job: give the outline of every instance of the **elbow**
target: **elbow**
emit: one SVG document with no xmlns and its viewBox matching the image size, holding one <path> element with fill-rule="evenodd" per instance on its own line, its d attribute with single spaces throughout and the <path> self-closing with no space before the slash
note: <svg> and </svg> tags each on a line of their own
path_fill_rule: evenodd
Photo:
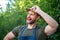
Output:
<svg viewBox="0 0 60 40">
<path fill-rule="evenodd" d="M 54 25 L 55 29 L 56 28 L 58 27 L 58 23 L 56 22 Z"/>
<path fill-rule="evenodd" d="M 56 21 L 55 25 L 56 24 L 55 26 L 58 27 L 58 23 Z"/>
<path fill-rule="evenodd" d="M 51 24 L 52 27 L 57 29 L 58 25 L 58 23 L 56 21 L 52 23 Z"/>
</svg>

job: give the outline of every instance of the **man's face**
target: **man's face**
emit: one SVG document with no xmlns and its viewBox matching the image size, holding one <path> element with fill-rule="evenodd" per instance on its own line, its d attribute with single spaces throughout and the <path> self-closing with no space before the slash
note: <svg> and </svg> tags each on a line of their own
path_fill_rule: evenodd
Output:
<svg viewBox="0 0 60 40">
<path fill-rule="evenodd" d="M 28 11 L 28 13 L 26 21 L 28 24 L 32 24 L 36 22 L 38 19 L 38 18 L 37 14 L 31 11 Z"/>
</svg>

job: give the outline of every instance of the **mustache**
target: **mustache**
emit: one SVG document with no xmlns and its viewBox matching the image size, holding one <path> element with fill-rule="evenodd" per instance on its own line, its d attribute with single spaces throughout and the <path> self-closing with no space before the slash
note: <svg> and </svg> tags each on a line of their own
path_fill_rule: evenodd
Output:
<svg viewBox="0 0 60 40">
<path fill-rule="evenodd" d="M 25 18 L 28 20 L 31 20 L 31 18 L 29 17 Z"/>
</svg>

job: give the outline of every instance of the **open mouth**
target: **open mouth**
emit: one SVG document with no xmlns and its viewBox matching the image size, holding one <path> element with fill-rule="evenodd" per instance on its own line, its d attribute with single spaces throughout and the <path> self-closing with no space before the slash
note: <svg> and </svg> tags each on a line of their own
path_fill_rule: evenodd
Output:
<svg viewBox="0 0 60 40">
<path fill-rule="evenodd" d="M 29 18 L 27 18 L 28 21 L 29 19 L 29 21 L 33 19 Z"/>
</svg>

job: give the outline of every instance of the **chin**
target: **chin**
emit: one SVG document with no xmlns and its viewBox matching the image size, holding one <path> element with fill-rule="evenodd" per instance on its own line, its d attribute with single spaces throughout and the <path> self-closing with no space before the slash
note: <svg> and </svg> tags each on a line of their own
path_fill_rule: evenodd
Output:
<svg viewBox="0 0 60 40">
<path fill-rule="evenodd" d="M 30 20 L 32 21 L 26 20 L 27 25 L 28 24 L 32 24 L 36 22 L 34 21 Z"/>
<path fill-rule="evenodd" d="M 34 22 L 25 22 L 28 24 L 34 24 Z"/>
<path fill-rule="evenodd" d="M 30 24 L 32 22 L 27 22 L 25 23 Z"/>
<path fill-rule="evenodd" d="M 26 20 L 27 23 L 30 23 L 32 21 Z"/>
</svg>

